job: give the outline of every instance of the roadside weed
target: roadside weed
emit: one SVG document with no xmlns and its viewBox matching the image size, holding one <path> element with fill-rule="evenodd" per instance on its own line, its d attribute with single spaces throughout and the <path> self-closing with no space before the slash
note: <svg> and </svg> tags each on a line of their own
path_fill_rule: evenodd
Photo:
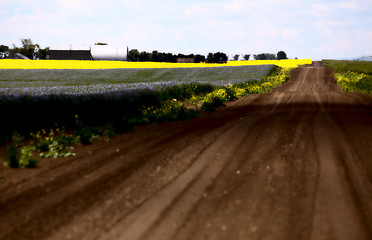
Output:
<svg viewBox="0 0 372 240">
<path fill-rule="evenodd" d="M 63 144 L 62 144 L 56 140 L 53 140 L 48 146 L 48 151 L 40 153 L 40 157 L 49 158 L 65 157 L 74 156 L 77 154 L 73 152 L 68 151 L 73 149 L 73 147 L 71 146 L 67 146 Z"/>
<path fill-rule="evenodd" d="M 24 144 L 24 138 L 20 135 L 16 133 L 15 133 L 12 138 L 12 143 L 10 147 L 9 148 L 8 161 L 7 163 L 10 167 L 15 168 L 29 168 L 36 167 L 37 162 L 37 158 L 33 156 L 34 148 L 33 146 L 25 145 Z"/>
<path fill-rule="evenodd" d="M 184 104 L 176 99 L 165 101 L 162 105 L 158 107 L 154 106 L 142 109 L 140 120 L 139 118 L 139 123 L 144 124 L 151 123 L 168 121 L 177 120 L 185 120 L 190 119 L 198 115 L 194 110 L 193 110 L 184 106 Z"/>
<path fill-rule="evenodd" d="M 22 168 L 31 168 L 36 167 L 37 163 L 37 158 L 33 156 L 34 148 L 33 146 L 24 146 L 20 149 L 19 154 L 19 167 Z"/>
<path fill-rule="evenodd" d="M 252 81 L 244 83 L 237 85 L 230 84 L 221 89 L 219 89 L 207 94 L 203 98 L 197 97 L 193 98 L 194 102 L 199 100 L 202 104 L 201 109 L 206 112 L 212 112 L 217 108 L 224 105 L 225 102 L 233 100 L 248 94 L 257 94 L 269 92 L 279 85 L 286 82 L 290 79 L 290 75 L 291 68 L 283 68 L 275 67 L 271 72 L 264 80 L 258 81 Z"/>
<path fill-rule="evenodd" d="M 217 90 L 207 94 L 202 100 L 202 110 L 206 112 L 211 112 L 215 110 L 217 108 L 224 105 L 225 102 L 228 101 L 229 97 L 227 94 L 225 89 L 220 89 L 218 90 Z"/>
<path fill-rule="evenodd" d="M 343 91 L 350 92 L 356 92 L 367 93 L 372 94 L 372 62 L 366 61 L 341 60 L 340 60 L 321 60 L 325 67 L 326 66 L 332 67 L 335 72 L 334 76 L 336 79 L 338 84 L 342 87 Z"/>
<path fill-rule="evenodd" d="M 350 92 L 372 93 L 372 76 L 367 75 L 367 74 L 352 72 L 344 72 L 342 73 L 337 73 L 334 75 L 337 80 L 337 83 L 342 86 L 343 91 Z"/>
<path fill-rule="evenodd" d="M 55 128 L 51 128 L 48 132 L 44 129 L 40 131 L 35 134 L 31 133 L 32 140 L 31 145 L 33 145 L 34 151 L 38 151 L 42 152 L 38 155 L 41 157 L 48 158 L 54 157 L 52 158 L 72 156 L 76 154 L 70 151 L 72 149 L 71 145 L 77 142 L 75 138 L 72 134 L 67 134 L 64 128 L 60 129 L 56 124 Z"/>
</svg>

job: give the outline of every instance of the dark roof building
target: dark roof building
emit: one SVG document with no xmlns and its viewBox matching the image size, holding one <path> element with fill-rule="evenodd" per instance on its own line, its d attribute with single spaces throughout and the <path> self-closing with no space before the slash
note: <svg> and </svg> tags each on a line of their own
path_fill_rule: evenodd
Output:
<svg viewBox="0 0 372 240">
<path fill-rule="evenodd" d="M 4 60 L 5 59 L 29 59 L 29 58 L 19 53 L 9 53 L 9 55 L 5 56 Z"/>
<path fill-rule="evenodd" d="M 91 56 L 90 46 L 86 47 L 87 46 L 74 46 L 70 45 L 68 46 L 63 46 L 51 47 L 49 50 L 49 59 L 52 60 L 92 60 L 92 54 Z"/>
<path fill-rule="evenodd" d="M 63 46 L 56 46 L 50 47 L 49 52 L 49 58 L 46 59 L 57 60 L 106 60 L 127 61 L 128 48 L 123 45 L 114 46 L 104 45 L 80 46 L 68 45 Z"/>
</svg>

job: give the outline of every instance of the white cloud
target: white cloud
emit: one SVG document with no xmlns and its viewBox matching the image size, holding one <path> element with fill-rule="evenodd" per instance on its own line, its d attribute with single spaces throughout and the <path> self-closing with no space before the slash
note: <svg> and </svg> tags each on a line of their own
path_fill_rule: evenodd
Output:
<svg viewBox="0 0 372 240">
<path fill-rule="evenodd" d="M 274 0 L 249 0 L 251 1 L 243 0 L 230 0 L 224 3 L 224 9 L 228 11 L 239 12 L 246 12 L 244 13 L 251 12 L 268 11 L 272 12 L 275 11 L 281 11 L 281 10 L 297 8 L 302 6 L 306 6 L 303 1 L 297 0 L 284 0 L 280 1 Z"/>
<path fill-rule="evenodd" d="M 130 23 L 125 32 L 121 34 L 121 39 L 122 39 L 130 45 L 140 49 L 141 50 L 143 45 L 146 49 L 146 45 L 151 46 L 151 45 L 155 47 L 156 43 L 160 42 L 163 38 L 163 41 L 167 41 L 168 40 L 163 37 L 166 36 L 165 27 L 162 26 L 157 24 L 148 24 L 147 21 L 142 21 L 140 22 Z M 149 43 L 150 38 L 153 43 Z"/>
<path fill-rule="evenodd" d="M 332 34 L 322 39 L 319 44 L 312 47 L 314 56 L 322 56 L 319 58 L 353 58 L 364 55 L 372 53 L 372 47 L 370 44 L 369 36 L 371 35 L 371 31 L 363 30 L 352 30 L 346 34 L 342 31 L 333 31 Z"/>
<path fill-rule="evenodd" d="M 188 8 L 187 7 L 185 11 L 184 10 L 184 14 L 187 16 L 202 15 L 209 13 L 208 12 L 208 11 L 206 7 L 204 5 L 200 4 L 196 4 Z"/>
<path fill-rule="evenodd" d="M 328 24 L 329 26 L 338 27 L 347 27 L 345 26 L 349 25 L 350 21 L 342 20 L 331 20 L 333 21 L 329 21 Z"/>
<path fill-rule="evenodd" d="M 352 42 L 348 39 L 345 39 L 341 40 L 338 44 L 337 42 L 337 47 L 342 51 L 348 51 L 353 50 L 354 46 Z"/>
<path fill-rule="evenodd" d="M 225 10 L 236 12 L 237 11 L 243 11 L 245 7 L 244 2 L 245 1 L 239 0 L 234 0 L 232 1 L 226 2 L 224 5 Z"/>
<path fill-rule="evenodd" d="M 59 3 L 61 7 L 68 9 L 79 8 L 84 6 L 85 5 L 89 4 L 89 1 L 85 0 L 58 0 Z"/>
<path fill-rule="evenodd" d="M 354 1 L 355 2 L 344 2 L 338 3 L 337 7 L 341 9 L 354 10 L 361 10 L 363 9 L 358 3 Z"/>
<path fill-rule="evenodd" d="M 286 40 L 292 40 L 298 38 L 299 38 L 299 31 L 298 29 L 290 28 L 286 28 L 282 30 L 281 31 L 281 37 Z"/>
<path fill-rule="evenodd" d="M 324 2 L 316 1 L 315 3 L 311 3 L 309 7 L 309 11 L 311 15 L 319 17 L 323 17 L 329 18 L 337 15 L 341 15 L 345 17 L 346 15 L 350 15 L 352 16 L 358 14 L 359 14 L 367 9 L 371 9 L 372 7 L 372 6 L 371 2 L 366 1 L 362 0 L 354 0 L 354 1 L 332 2 Z"/>
<path fill-rule="evenodd" d="M 105 7 L 102 1 L 92 0 L 58 0 L 61 9 L 63 10 L 64 14 L 77 14 L 82 15 L 80 14 L 89 15 L 94 15 L 101 7 Z"/>
<path fill-rule="evenodd" d="M 329 15 L 333 8 L 333 4 L 327 3 L 312 3 L 314 4 L 310 4 L 309 9 L 310 14 L 314 16 L 320 17 L 324 17 Z"/>
</svg>

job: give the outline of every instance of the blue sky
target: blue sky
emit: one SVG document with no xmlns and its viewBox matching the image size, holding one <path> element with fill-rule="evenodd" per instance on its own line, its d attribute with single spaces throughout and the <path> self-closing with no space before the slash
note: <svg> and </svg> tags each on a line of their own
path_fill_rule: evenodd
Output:
<svg viewBox="0 0 372 240">
<path fill-rule="evenodd" d="M 111 45 L 123 44 L 132 49 L 136 48 L 140 51 L 148 51 L 157 50 L 162 52 L 183 53 L 199 53 L 205 55 L 210 52 L 222 51 L 229 55 L 238 54 L 276 53 L 281 50 L 286 51 L 288 58 L 309 58 L 316 60 L 327 58 L 353 58 L 368 54 L 372 56 L 372 0 L 311 0 L 307 1 L 299 0 L 184 0 L 82 0 L 0 0 L 0 44 L 21 46 L 20 38 L 29 38 L 43 47 L 58 45 L 89 45 L 99 42 L 105 42 Z"/>
</svg>

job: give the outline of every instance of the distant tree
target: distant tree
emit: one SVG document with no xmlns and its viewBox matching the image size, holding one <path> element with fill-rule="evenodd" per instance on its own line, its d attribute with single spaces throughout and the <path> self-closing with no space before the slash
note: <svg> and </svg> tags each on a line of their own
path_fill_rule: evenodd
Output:
<svg viewBox="0 0 372 240">
<path fill-rule="evenodd" d="M 218 63 L 226 63 L 228 59 L 227 55 L 226 54 L 221 52 L 217 52 L 215 55 L 215 61 Z"/>
<path fill-rule="evenodd" d="M 235 62 L 236 61 L 238 60 L 240 55 L 239 54 L 235 54 L 233 58 L 234 58 Z"/>
<path fill-rule="evenodd" d="M 46 59 L 46 58 L 49 53 L 49 47 L 42 49 L 39 44 L 36 44 L 32 43 L 32 40 L 28 38 L 23 38 L 22 40 L 21 38 L 22 47 L 17 47 L 17 46 L 13 44 L 13 48 L 8 50 L 10 51 L 8 52 L 15 53 L 19 53 L 31 59 Z"/>
<path fill-rule="evenodd" d="M 128 54 L 128 59 L 129 61 L 133 61 L 134 62 L 139 61 L 139 56 L 140 54 L 138 50 L 137 49 L 133 49 L 129 51 Z"/>
<path fill-rule="evenodd" d="M 40 47 L 39 44 L 33 44 L 32 40 L 30 39 L 21 39 L 22 47 L 19 48 L 17 47 L 13 44 L 13 48 L 9 50 L 11 51 L 9 52 L 15 53 L 19 53 L 31 59 L 37 59 L 38 57 L 38 52 L 40 51 Z"/>
<path fill-rule="evenodd" d="M 148 61 L 152 60 L 151 59 L 151 53 L 147 53 L 146 51 L 142 51 L 139 55 L 139 61 L 143 62 Z"/>
<path fill-rule="evenodd" d="M 205 56 L 198 54 L 196 54 L 195 57 L 195 63 L 205 62 Z"/>
<path fill-rule="evenodd" d="M 150 57 L 150 61 L 155 62 L 159 62 L 160 58 L 161 58 L 159 52 L 156 50 L 154 50 L 151 55 Z"/>
<path fill-rule="evenodd" d="M 32 46 L 33 44 L 31 39 L 21 39 L 22 47 L 24 48 L 28 48 Z"/>
<path fill-rule="evenodd" d="M 267 60 L 267 59 L 266 55 L 262 53 L 263 54 L 254 55 L 254 59 L 257 60 Z"/>
<path fill-rule="evenodd" d="M 27 57 L 31 59 L 33 59 L 37 56 L 36 55 L 37 52 L 40 48 L 38 44 L 33 44 L 31 39 L 21 39 L 22 45 L 22 47 L 20 53 Z"/>
<path fill-rule="evenodd" d="M 9 50 L 9 47 L 4 45 L 0 45 L 0 52 L 5 52 Z"/>
<path fill-rule="evenodd" d="M 279 51 L 277 54 L 277 59 L 279 60 L 283 59 L 287 59 L 286 53 L 283 51 Z"/>
<path fill-rule="evenodd" d="M 49 54 L 49 47 L 48 47 L 44 49 L 39 48 L 35 54 L 37 60 L 38 59 L 46 59 Z"/>
<path fill-rule="evenodd" d="M 276 59 L 276 55 L 275 54 L 265 53 L 260 53 L 262 54 L 254 55 L 255 60 L 274 60 Z"/>
<path fill-rule="evenodd" d="M 166 58 L 166 54 L 163 52 L 158 52 L 157 59 L 158 62 L 165 62 Z"/>
<path fill-rule="evenodd" d="M 177 62 L 177 56 L 171 53 L 164 53 L 164 62 L 173 62 L 173 63 Z"/>
<path fill-rule="evenodd" d="M 194 58 L 196 63 L 201 62 L 205 62 L 205 56 L 198 54 L 197 55 L 191 54 L 187 55 L 179 53 L 180 54 L 176 54 L 161 52 L 156 51 L 158 50 L 154 50 L 150 53 L 144 51 L 140 53 L 137 49 L 133 49 L 128 52 L 128 60 L 131 61 L 144 61 L 165 62 L 171 62 L 175 63 L 177 62 L 177 58 Z"/>
<path fill-rule="evenodd" d="M 276 60 L 277 59 L 275 54 L 266 53 L 267 59 L 268 60 Z"/>
<path fill-rule="evenodd" d="M 206 60 L 207 63 L 212 63 L 213 61 L 213 53 L 208 53 Z"/>
<path fill-rule="evenodd" d="M 213 63 L 214 59 L 214 54 L 212 53 L 208 53 L 206 60 L 207 63 Z"/>
<path fill-rule="evenodd" d="M 249 54 L 245 54 L 244 57 L 245 60 L 249 60 L 250 56 Z"/>
<path fill-rule="evenodd" d="M 228 59 L 227 55 L 226 54 L 221 52 L 216 52 L 218 53 L 209 53 L 206 60 L 207 63 L 226 63 Z"/>
<path fill-rule="evenodd" d="M 5 57 L 6 57 L 9 52 L 9 47 L 4 45 L 0 45 L 0 59 L 4 58 Z"/>
<path fill-rule="evenodd" d="M 98 43 L 93 44 L 95 45 L 107 45 L 109 44 L 105 43 L 98 42 Z"/>
</svg>

